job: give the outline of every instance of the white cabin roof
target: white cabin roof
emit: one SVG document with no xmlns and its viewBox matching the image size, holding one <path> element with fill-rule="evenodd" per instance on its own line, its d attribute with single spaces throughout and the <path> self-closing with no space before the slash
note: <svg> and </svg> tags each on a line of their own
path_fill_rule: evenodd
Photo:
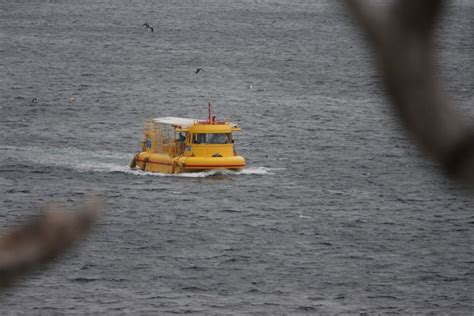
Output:
<svg viewBox="0 0 474 316">
<path fill-rule="evenodd" d="M 152 122 L 156 122 L 158 123 L 171 125 L 177 127 L 184 129 L 186 129 L 193 125 L 194 125 L 198 122 L 205 122 L 205 120 L 192 119 L 188 118 L 172 117 L 163 117 L 159 118 L 156 118 L 152 119 Z M 226 122 L 226 124 L 230 125 L 231 128 L 239 128 L 237 124 L 230 122 Z"/>
<path fill-rule="evenodd" d="M 187 118 L 173 117 L 164 117 L 160 118 L 156 118 L 152 119 L 153 122 L 157 122 L 162 124 L 166 124 L 176 126 L 178 126 L 182 128 L 187 128 L 195 124 L 198 120 L 194 119 Z"/>
</svg>

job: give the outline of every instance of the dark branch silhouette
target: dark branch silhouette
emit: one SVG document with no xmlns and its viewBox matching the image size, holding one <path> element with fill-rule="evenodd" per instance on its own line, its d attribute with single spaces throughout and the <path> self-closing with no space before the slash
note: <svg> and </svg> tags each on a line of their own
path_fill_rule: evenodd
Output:
<svg viewBox="0 0 474 316">
<path fill-rule="evenodd" d="M 102 208 L 102 202 L 95 200 L 87 203 L 79 209 L 73 212 L 56 209 L 48 209 L 37 218 L 25 225 L 16 227 L 11 230 L 0 235 L 0 289 L 11 285 L 11 283 L 21 276 L 45 263 L 50 262 L 57 256 L 61 254 L 72 246 L 89 231 L 93 223 L 95 223 Z"/>
<path fill-rule="evenodd" d="M 474 185 L 474 132 L 466 126 L 461 114 L 452 107 L 448 98 L 443 91 L 442 85 L 436 75 L 435 67 L 434 34 L 435 23 L 442 10 L 442 0 L 397 0 L 381 6 L 376 6 L 365 0 L 346 0 L 347 4 L 368 35 L 377 53 L 386 88 L 405 125 L 421 145 L 444 169 L 451 177 Z"/>
</svg>

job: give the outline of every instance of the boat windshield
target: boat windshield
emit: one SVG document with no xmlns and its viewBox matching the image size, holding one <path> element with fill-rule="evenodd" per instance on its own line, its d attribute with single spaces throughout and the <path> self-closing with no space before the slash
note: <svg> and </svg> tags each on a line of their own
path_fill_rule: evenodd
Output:
<svg viewBox="0 0 474 316">
<path fill-rule="evenodd" d="M 231 133 L 208 133 L 206 134 L 202 133 L 198 133 L 200 134 L 195 134 L 193 138 L 193 143 L 198 144 L 227 144 L 231 143 Z"/>
</svg>

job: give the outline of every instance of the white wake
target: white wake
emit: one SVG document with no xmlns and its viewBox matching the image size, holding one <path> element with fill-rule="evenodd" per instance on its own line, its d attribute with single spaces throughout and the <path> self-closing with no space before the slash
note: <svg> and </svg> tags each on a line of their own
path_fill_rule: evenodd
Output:
<svg viewBox="0 0 474 316">
<path fill-rule="evenodd" d="M 118 172 L 141 176 L 165 176 L 197 178 L 201 178 L 219 175 L 272 175 L 277 169 L 262 167 L 248 167 L 241 171 L 237 172 L 225 170 L 217 170 L 202 172 L 175 174 L 165 174 L 146 172 L 139 170 L 133 170 L 129 168 L 129 164 L 134 154 L 129 153 L 106 151 L 89 151 L 71 147 L 63 148 L 48 148 L 29 146 L 0 146 L 0 159 L 14 160 L 20 163 L 31 164 L 38 164 L 46 166 L 68 168 L 82 172 L 102 172 L 109 173 Z"/>
</svg>

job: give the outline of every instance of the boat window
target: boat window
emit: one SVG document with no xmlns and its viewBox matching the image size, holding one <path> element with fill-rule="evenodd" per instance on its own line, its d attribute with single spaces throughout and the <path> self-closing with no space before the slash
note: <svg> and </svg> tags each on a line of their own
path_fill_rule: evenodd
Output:
<svg viewBox="0 0 474 316">
<path fill-rule="evenodd" d="M 195 134 L 195 136 L 192 141 L 196 144 L 226 144 L 231 143 L 231 134 L 229 133 L 211 133 L 207 134 L 202 133 L 198 134 Z"/>
</svg>

